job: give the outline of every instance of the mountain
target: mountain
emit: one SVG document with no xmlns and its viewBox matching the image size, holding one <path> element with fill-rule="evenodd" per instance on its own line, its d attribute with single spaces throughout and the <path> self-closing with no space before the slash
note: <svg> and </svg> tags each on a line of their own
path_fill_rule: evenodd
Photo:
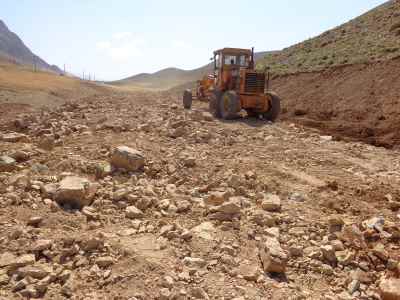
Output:
<svg viewBox="0 0 400 300">
<path fill-rule="evenodd" d="M 33 53 L 23 42 L 16 34 L 10 31 L 4 22 L 0 19 L 0 56 L 17 63 L 25 65 L 36 65 L 37 69 L 43 70 L 50 71 L 58 73 L 63 73 L 58 67 L 54 65 L 50 65 L 38 56 Z"/>
<path fill-rule="evenodd" d="M 327 31 L 318 36 L 272 54 L 267 55 L 264 59 L 260 61 L 260 66 L 269 65 L 273 73 L 282 74 L 320 70 L 335 66 L 351 64 L 373 62 L 391 59 L 400 55 L 400 0 L 393 0 L 387 2 L 356 18 L 342 25 Z"/>
<path fill-rule="evenodd" d="M 184 70 L 177 68 L 170 68 L 164 69 L 154 73 L 143 73 L 117 81 L 111 82 L 112 85 L 125 86 L 145 88 L 158 89 L 169 89 L 177 86 L 181 86 L 186 84 L 191 83 L 199 79 L 212 71 L 212 63 L 203 66 L 192 70 Z M 257 61 L 261 59 L 266 55 L 274 52 L 259 52 L 255 54 L 255 60 Z"/>
</svg>

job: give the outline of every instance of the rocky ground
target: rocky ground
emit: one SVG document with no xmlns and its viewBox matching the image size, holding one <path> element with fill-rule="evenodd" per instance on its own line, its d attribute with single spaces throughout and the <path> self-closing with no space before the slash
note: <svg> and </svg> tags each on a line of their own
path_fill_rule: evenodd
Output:
<svg viewBox="0 0 400 300">
<path fill-rule="evenodd" d="M 37 111 L 17 117 L 1 116 L 0 131 L 0 299 L 156 299 L 332 299 L 400 299 L 400 157 L 398 152 L 359 143 L 336 141 L 331 137 L 289 122 L 270 124 L 262 120 L 247 119 L 225 122 L 213 119 L 199 102 L 192 111 L 183 111 L 179 100 L 171 95 L 159 93 L 116 93 L 109 95 L 98 95 L 79 102 L 69 102 L 58 108 Z"/>
</svg>

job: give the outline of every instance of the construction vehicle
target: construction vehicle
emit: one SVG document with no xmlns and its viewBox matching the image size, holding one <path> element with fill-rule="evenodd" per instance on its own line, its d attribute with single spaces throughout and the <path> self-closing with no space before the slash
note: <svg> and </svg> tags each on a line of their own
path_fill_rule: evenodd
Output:
<svg viewBox="0 0 400 300">
<path fill-rule="evenodd" d="M 208 99 L 210 96 L 210 91 L 211 91 L 214 84 L 214 75 L 212 74 L 208 74 L 210 75 L 205 75 L 202 79 L 197 81 L 196 92 L 196 98 L 201 101 L 208 101 Z"/>
<path fill-rule="evenodd" d="M 267 69 L 261 72 L 255 70 L 254 49 L 224 48 L 214 52 L 213 61 L 213 73 L 199 81 L 196 90 L 196 94 L 197 98 L 206 98 L 209 102 L 209 110 L 216 118 L 229 119 L 233 119 L 238 117 L 241 110 L 245 110 L 248 116 L 261 116 L 265 119 L 271 121 L 275 121 L 278 117 L 280 113 L 280 98 L 273 92 L 269 88 L 270 77 Z M 183 104 L 186 109 L 191 109 L 193 98 L 192 90 L 185 90 L 183 96 Z"/>
</svg>

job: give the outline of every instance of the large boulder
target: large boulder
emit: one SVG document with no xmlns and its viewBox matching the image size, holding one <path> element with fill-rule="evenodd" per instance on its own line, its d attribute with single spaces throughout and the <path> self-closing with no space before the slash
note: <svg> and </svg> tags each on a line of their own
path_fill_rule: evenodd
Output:
<svg viewBox="0 0 400 300">
<path fill-rule="evenodd" d="M 55 200 L 60 204 L 66 204 L 74 208 L 81 208 L 91 204 L 97 190 L 98 185 L 90 182 L 88 179 L 75 176 L 67 176 L 60 182 L 55 195 Z"/>
<path fill-rule="evenodd" d="M 143 154 L 137 150 L 130 148 L 126 146 L 118 146 L 114 151 L 111 158 L 111 164 L 115 167 L 124 169 L 128 171 L 137 171 L 143 168 L 144 167 L 145 161 Z"/>
<path fill-rule="evenodd" d="M 259 255 L 265 272 L 274 273 L 285 273 L 286 269 L 286 266 L 288 258 L 287 254 L 281 247 L 279 241 L 275 238 L 268 238 L 264 243 L 260 245 L 259 251 Z"/>
</svg>

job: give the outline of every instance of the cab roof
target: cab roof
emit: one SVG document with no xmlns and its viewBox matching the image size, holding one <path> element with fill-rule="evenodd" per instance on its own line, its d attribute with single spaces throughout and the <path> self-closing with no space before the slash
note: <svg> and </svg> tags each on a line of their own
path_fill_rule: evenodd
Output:
<svg viewBox="0 0 400 300">
<path fill-rule="evenodd" d="M 214 51 L 214 55 L 220 54 L 237 55 L 251 55 L 251 51 L 252 52 L 250 49 L 234 48 L 224 48 L 222 49 L 221 49 Z"/>
</svg>

